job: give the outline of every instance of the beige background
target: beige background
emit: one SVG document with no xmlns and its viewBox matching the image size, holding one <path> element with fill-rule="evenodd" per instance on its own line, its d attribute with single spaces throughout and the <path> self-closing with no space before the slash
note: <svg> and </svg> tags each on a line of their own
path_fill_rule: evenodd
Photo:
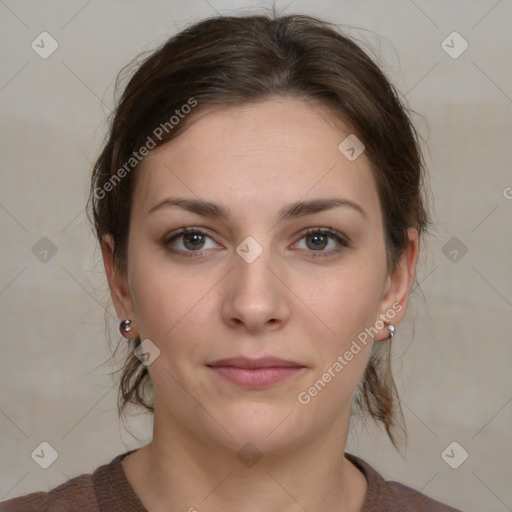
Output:
<svg viewBox="0 0 512 512">
<path fill-rule="evenodd" d="M 140 51 L 152 49 L 177 30 L 217 11 L 225 14 L 269 4 L 225 0 L 155 1 L 68 1 L 38 2 L 7 0 L 0 2 L 0 96 L 2 156 L 0 200 L 1 247 L 0 302 L 2 340 L 0 419 L 0 500 L 55 486 L 75 475 L 90 472 L 116 455 L 150 440 L 149 418 L 136 418 L 125 428 L 117 419 L 115 407 L 116 389 L 107 360 L 111 352 L 104 328 L 104 310 L 108 297 L 100 256 L 84 215 L 88 177 L 106 128 L 106 117 L 113 103 L 113 83 L 118 70 Z M 360 455 L 388 478 L 398 480 L 468 512 L 512 510 L 511 463 L 512 378 L 510 373 L 512 300 L 512 194 L 511 151 L 512 87 L 512 3 L 508 0 L 471 1 L 292 1 L 276 2 L 284 13 L 306 12 L 362 29 L 348 31 L 372 46 L 381 64 L 416 112 L 415 123 L 431 149 L 427 155 L 435 204 L 433 215 L 439 229 L 423 253 L 418 271 L 421 288 L 416 288 L 407 319 L 399 327 L 395 338 L 396 374 L 409 431 L 409 446 L 404 459 L 393 450 L 382 431 L 355 425 L 346 451 Z M 31 452 L 46 440 L 60 455 L 46 471 L 32 461 Z M 43 30 L 58 40 L 59 48 L 44 60 L 30 46 Z M 466 462 L 453 470 L 440 455 L 454 440 L 470 454 Z M 449 57 L 440 44 L 455 30 L 470 44 L 458 58 Z M 58 251 L 45 263 L 32 250 L 43 236 L 49 238 Z M 460 40 L 448 40 L 453 52 L 461 49 Z M 459 460 L 461 448 L 454 449 L 452 460 Z M 462 243 L 468 251 L 461 257 Z"/>
</svg>

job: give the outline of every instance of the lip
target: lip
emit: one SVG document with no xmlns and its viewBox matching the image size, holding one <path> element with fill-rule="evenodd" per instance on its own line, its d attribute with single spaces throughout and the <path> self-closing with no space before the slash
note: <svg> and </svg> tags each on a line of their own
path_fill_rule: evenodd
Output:
<svg viewBox="0 0 512 512">
<path fill-rule="evenodd" d="M 298 373 L 304 366 L 298 363 L 286 360 L 276 357 L 250 358 L 244 357 L 235 357 L 215 361 L 206 365 L 219 376 L 232 383 L 245 388 L 254 389 L 259 389 L 268 387 L 278 383 Z"/>
<path fill-rule="evenodd" d="M 304 366 L 295 362 L 282 359 L 278 357 L 272 356 L 257 358 L 253 358 L 242 356 L 235 357 L 222 359 L 207 364 L 207 366 L 214 367 L 224 367 L 247 368 L 264 368 L 275 367 L 284 368 L 295 367 L 299 368 Z"/>
</svg>

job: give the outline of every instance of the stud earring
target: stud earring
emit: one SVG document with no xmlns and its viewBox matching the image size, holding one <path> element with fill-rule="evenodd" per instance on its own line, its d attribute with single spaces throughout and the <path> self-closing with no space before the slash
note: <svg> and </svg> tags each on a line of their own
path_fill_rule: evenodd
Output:
<svg viewBox="0 0 512 512">
<path fill-rule="evenodd" d="M 391 341 L 395 333 L 395 326 L 392 324 L 388 324 L 389 336 L 387 339 L 387 340 Z"/>
<path fill-rule="evenodd" d="M 132 338 L 136 336 L 131 336 L 129 335 L 133 329 L 134 329 L 132 325 L 132 321 L 128 319 L 126 319 L 120 323 L 119 328 L 121 335 L 127 339 L 134 339 Z"/>
</svg>

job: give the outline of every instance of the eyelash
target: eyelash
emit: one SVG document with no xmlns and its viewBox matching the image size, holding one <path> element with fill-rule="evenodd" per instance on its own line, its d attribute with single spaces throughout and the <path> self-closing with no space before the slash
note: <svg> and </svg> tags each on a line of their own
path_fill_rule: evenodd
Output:
<svg viewBox="0 0 512 512">
<path fill-rule="evenodd" d="M 325 235 L 336 241 L 340 246 L 345 248 L 349 247 L 349 243 L 345 237 L 336 231 L 330 228 L 311 228 L 304 232 L 299 241 L 306 237 L 314 235 Z M 208 234 L 197 228 L 184 228 L 164 240 L 164 245 L 167 247 L 177 239 L 187 234 L 199 234 L 211 238 Z M 192 251 L 185 251 L 169 248 L 169 251 L 180 256 L 191 257 L 202 257 L 204 250 Z M 339 249 L 328 251 L 307 251 L 312 253 L 311 256 L 315 258 L 318 257 L 328 257 L 341 251 Z"/>
</svg>

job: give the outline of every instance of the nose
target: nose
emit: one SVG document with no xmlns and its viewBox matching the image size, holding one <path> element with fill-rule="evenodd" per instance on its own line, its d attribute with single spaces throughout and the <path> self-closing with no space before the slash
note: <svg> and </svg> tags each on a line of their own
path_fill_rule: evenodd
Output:
<svg viewBox="0 0 512 512">
<path fill-rule="evenodd" d="M 227 290 L 225 294 L 222 310 L 223 319 L 231 327 L 242 329 L 253 334 L 263 330 L 276 330 L 282 328 L 287 322 L 290 312 L 288 300 L 291 293 L 286 285 L 286 277 L 276 262 L 272 260 L 270 249 L 266 249 L 250 264 L 237 254 L 234 255 L 234 267 L 227 277 Z"/>
</svg>

